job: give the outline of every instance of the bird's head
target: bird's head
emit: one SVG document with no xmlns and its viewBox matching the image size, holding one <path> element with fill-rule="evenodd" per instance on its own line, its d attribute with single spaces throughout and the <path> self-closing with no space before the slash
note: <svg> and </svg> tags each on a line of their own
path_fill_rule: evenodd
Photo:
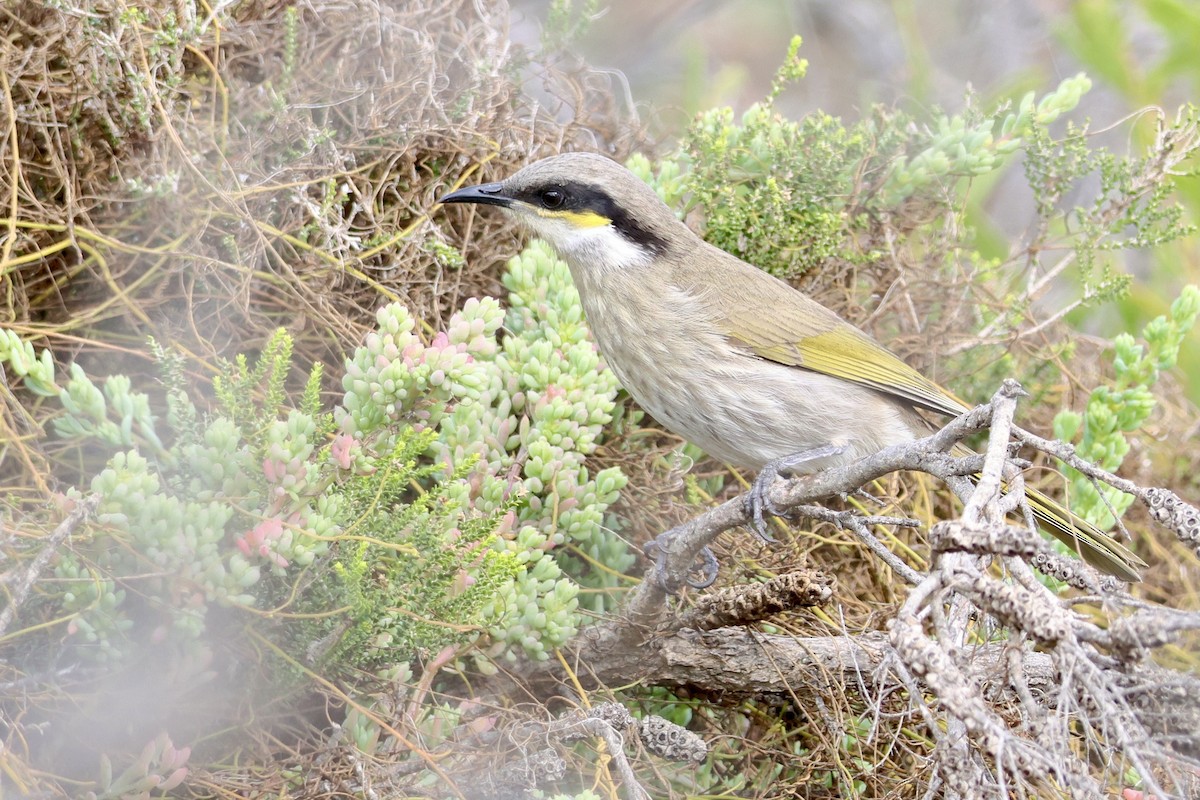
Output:
<svg viewBox="0 0 1200 800">
<path fill-rule="evenodd" d="M 536 236 L 547 241 L 571 266 L 589 269 L 620 269 L 649 264 L 655 257 L 664 255 L 686 229 L 650 187 L 622 165 L 597 154 L 570 153 L 539 160 L 501 181 L 461 189 L 442 197 L 441 203 L 470 203 L 499 206 L 515 217 Z"/>
</svg>

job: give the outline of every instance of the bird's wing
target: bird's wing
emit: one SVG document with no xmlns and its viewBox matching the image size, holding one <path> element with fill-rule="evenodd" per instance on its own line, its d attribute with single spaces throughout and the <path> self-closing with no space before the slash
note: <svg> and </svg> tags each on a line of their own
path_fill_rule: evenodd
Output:
<svg viewBox="0 0 1200 800">
<path fill-rule="evenodd" d="M 843 323 L 826 331 L 791 341 L 774 337 L 732 336 L 760 357 L 790 366 L 799 367 L 861 384 L 931 410 L 953 416 L 963 413 L 968 409 L 958 399 L 908 365 L 869 337 L 847 324 Z M 783 329 L 778 334 L 787 335 Z"/>
<path fill-rule="evenodd" d="M 706 293 L 717 305 L 721 319 L 717 320 L 729 338 L 759 357 L 785 365 L 806 369 L 857 383 L 939 413 L 955 416 L 967 411 L 968 407 L 952 394 L 924 376 L 885 348 L 826 308 L 786 283 L 759 273 L 770 280 L 736 280 L 746 275 L 729 275 L 730 281 L 738 281 L 732 291 Z"/>
</svg>

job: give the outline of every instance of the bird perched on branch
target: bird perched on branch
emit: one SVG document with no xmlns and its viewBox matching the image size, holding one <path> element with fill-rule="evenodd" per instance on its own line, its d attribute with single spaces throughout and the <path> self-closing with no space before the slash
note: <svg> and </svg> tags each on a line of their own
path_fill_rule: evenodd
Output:
<svg viewBox="0 0 1200 800">
<path fill-rule="evenodd" d="M 932 428 L 917 409 L 953 416 L 969 410 L 959 399 L 912 368 L 877 342 L 792 286 L 705 242 L 678 219 L 650 187 L 618 163 L 596 154 L 572 153 L 537 161 L 502 181 L 461 189 L 442 198 L 440 202 L 494 205 L 505 210 L 550 244 L 569 266 L 591 330 L 602 353 L 626 389 L 656 420 L 717 458 L 735 466 L 761 470 L 749 499 L 757 533 L 769 540 L 761 519 L 768 486 L 778 474 L 807 474 L 854 461 L 888 447 L 928 435 Z M 1143 561 L 1120 543 L 1040 493 L 1027 491 L 1029 504 L 1041 526 L 1094 566 L 1125 581 L 1137 581 Z"/>
</svg>

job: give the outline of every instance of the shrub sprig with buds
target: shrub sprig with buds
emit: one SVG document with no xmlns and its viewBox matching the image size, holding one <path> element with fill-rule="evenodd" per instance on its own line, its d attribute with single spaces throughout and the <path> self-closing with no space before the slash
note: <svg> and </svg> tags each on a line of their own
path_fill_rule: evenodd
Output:
<svg viewBox="0 0 1200 800">
<path fill-rule="evenodd" d="M 1174 366 L 1186 334 L 1192 330 L 1200 313 L 1200 288 L 1189 284 L 1171 305 L 1168 314 L 1153 319 L 1143 330 L 1144 344 L 1140 344 L 1128 333 L 1119 334 L 1113 341 L 1113 379 L 1111 384 L 1097 387 L 1091 392 L 1083 414 L 1064 409 L 1055 417 L 1055 437 L 1076 444 L 1077 455 L 1110 471 L 1116 471 L 1131 448 L 1126 434 L 1138 431 L 1149 418 L 1156 404 L 1153 388 L 1161 372 Z M 1114 511 L 1118 517 L 1132 504 L 1134 497 L 1107 486 L 1101 487 L 1069 466 L 1066 470 L 1071 479 L 1072 510 L 1104 528 L 1115 525 Z"/>
<path fill-rule="evenodd" d="M 502 535 L 495 545 L 512 556 L 520 566 L 513 580 L 497 586 L 496 594 L 481 608 L 493 643 L 489 654 L 513 657 L 520 651 L 544 659 L 578 630 L 579 579 L 602 585 L 607 579 L 585 572 L 584 562 L 591 558 L 620 571 L 633 559 L 619 539 L 609 534 L 605 511 L 626 481 L 614 467 L 591 476 L 584 463 L 612 416 L 617 390 L 616 378 L 603 365 L 584 327 L 582 310 L 567 269 L 543 244 L 535 243 L 510 262 L 502 281 L 510 291 L 508 313 L 493 299 L 470 300 L 427 345 L 415 335 L 415 322 L 401 305 L 388 306 L 378 313 L 378 329 L 350 360 L 343 384 L 347 394 L 336 417 L 344 433 L 360 440 L 403 418 L 435 433 L 429 452 L 448 471 L 472 464 L 464 482 L 449 487 L 448 498 L 481 513 L 503 513 Z M 586 556 L 581 560 L 558 553 L 572 548 Z M 498 339 L 502 323 L 510 335 Z M 593 608 L 605 602 L 598 592 Z"/>
</svg>

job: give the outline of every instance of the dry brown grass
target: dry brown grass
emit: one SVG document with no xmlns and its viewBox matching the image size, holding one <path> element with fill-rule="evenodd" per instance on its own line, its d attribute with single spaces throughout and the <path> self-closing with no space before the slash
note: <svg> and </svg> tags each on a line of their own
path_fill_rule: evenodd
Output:
<svg viewBox="0 0 1200 800">
<path fill-rule="evenodd" d="M 5 6 L 0 18 L 9 45 L 4 48 L 5 106 L 0 194 L 4 199 L 4 323 L 64 355 L 106 360 L 97 372 L 118 371 L 113 357 L 135 358 L 148 334 L 183 348 L 200 371 L 222 355 L 254 347 L 281 324 L 296 338 L 300 365 L 317 360 L 336 366 L 346 348 L 358 342 L 379 303 L 400 298 L 434 328 L 468 296 L 498 291 L 494 267 L 516 249 L 512 230 L 497 217 L 450 214 L 448 229 L 465 231 L 466 267 L 452 268 L 435 251 L 443 226 L 428 222 L 436 198 L 461 181 L 498 177 L 531 158 L 574 145 L 623 153 L 640 133 L 619 115 L 609 88 L 581 67 L 569 72 L 534 64 L 507 40 L 507 8 L 503 3 L 423 2 L 393 4 L 248 2 L 215 13 L 205 3 L 132 4 L 117 0 L 56 9 L 32 3 Z M 546 107 L 533 107 L 520 95 L 523 83 L 545 83 Z"/>
</svg>

